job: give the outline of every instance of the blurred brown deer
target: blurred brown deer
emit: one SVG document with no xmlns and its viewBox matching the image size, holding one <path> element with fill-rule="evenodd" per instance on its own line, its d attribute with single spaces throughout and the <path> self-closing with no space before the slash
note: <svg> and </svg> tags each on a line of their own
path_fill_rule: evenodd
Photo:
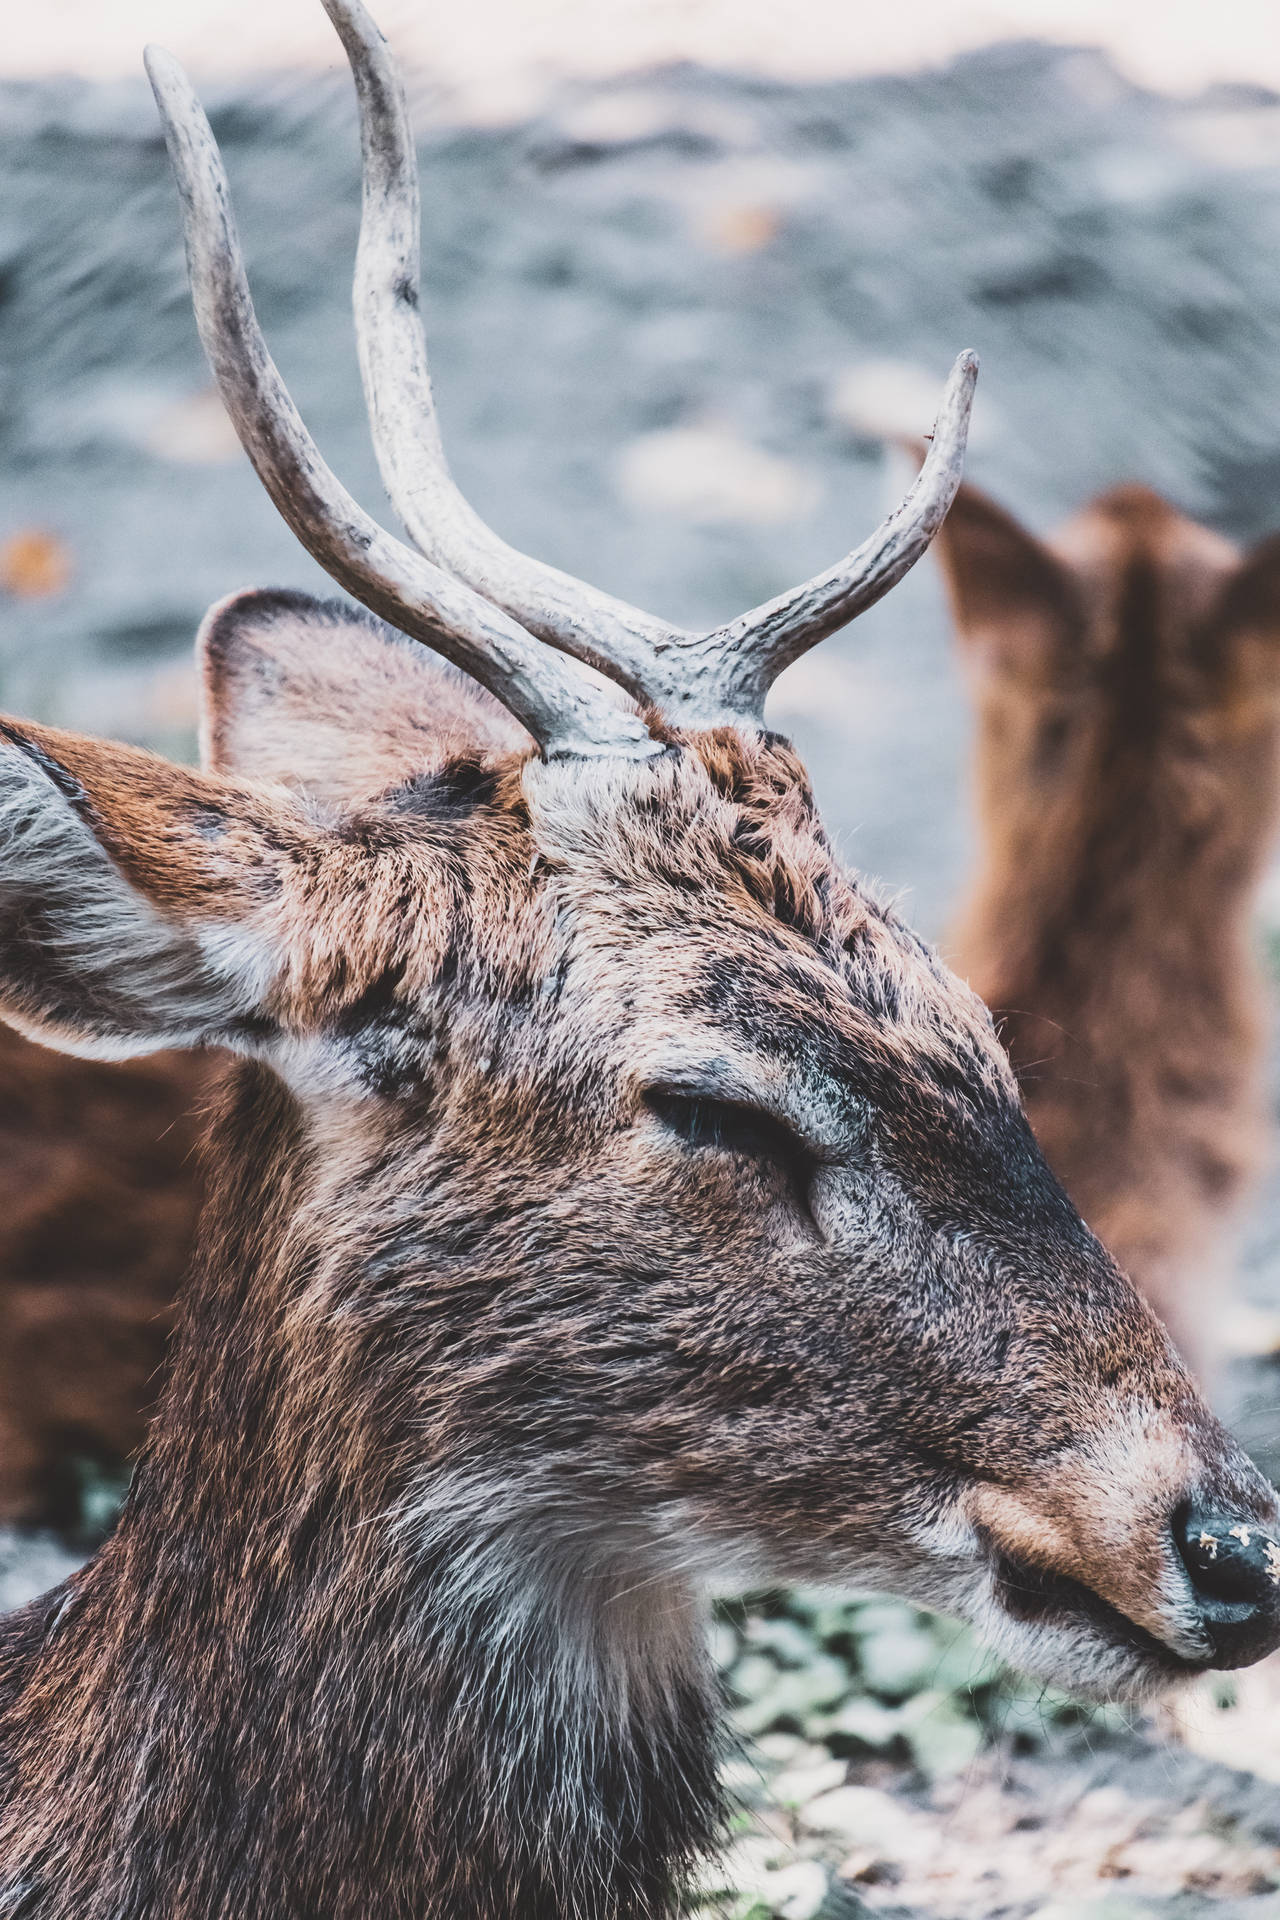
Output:
<svg viewBox="0 0 1280 1920">
<path fill-rule="evenodd" d="M 962 486 L 938 544 L 978 708 L 977 805 L 981 838 L 979 867 L 951 944 L 956 964 L 997 1014 L 1041 1146 L 1086 1219 L 1164 1317 L 1188 1360 L 1211 1377 L 1218 1359 L 1231 1228 L 1266 1144 L 1262 1079 L 1267 1017 L 1250 915 L 1280 808 L 1280 538 L 1243 553 L 1142 487 L 1125 487 L 1098 498 L 1050 539 L 1040 540 L 974 487 Z"/>
<path fill-rule="evenodd" d="M 682 1873 L 720 1832 L 718 1693 L 707 1655 L 707 1591 L 723 1579 L 860 1581 L 962 1613 L 1047 1677 L 1131 1697 L 1212 1666 L 1249 1664 L 1280 1644 L 1280 1519 L 1274 1494 L 1199 1398 L 1160 1325 L 1079 1218 L 1039 1153 L 985 1008 L 833 855 L 796 754 L 761 721 L 776 673 L 886 590 L 925 549 L 958 484 L 975 363 L 960 359 L 919 481 L 881 530 L 827 572 L 708 634 L 678 630 L 503 546 L 453 490 L 434 429 L 417 306 L 417 176 L 403 100 L 383 42 L 356 0 L 325 0 L 357 75 L 366 164 L 356 323 L 375 439 L 396 507 L 433 562 L 373 524 L 324 464 L 270 362 L 248 295 L 216 145 L 180 68 L 157 52 L 149 64 L 182 194 L 197 319 L 230 412 L 270 494 L 319 560 L 394 626 L 299 594 L 244 594 L 216 608 L 203 629 L 206 770 L 17 721 L 0 724 L 0 1014 L 57 1046 L 110 1055 L 219 1044 L 235 1052 L 209 1139 L 210 1189 L 162 1399 L 117 1532 L 83 1572 L 0 1626 L 0 1900 L 31 1920 L 658 1920 L 677 1911 Z"/>
<path fill-rule="evenodd" d="M 117 1065 L 70 1058 L 0 1026 L 0 1522 L 76 1529 L 81 1499 L 75 1469 L 82 1462 L 116 1474 L 139 1446 L 155 1395 L 176 1292 L 190 1256 L 199 1198 L 195 1145 L 199 1111 L 208 1104 L 212 1069 L 206 1061 L 175 1053 Z"/>
</svg>

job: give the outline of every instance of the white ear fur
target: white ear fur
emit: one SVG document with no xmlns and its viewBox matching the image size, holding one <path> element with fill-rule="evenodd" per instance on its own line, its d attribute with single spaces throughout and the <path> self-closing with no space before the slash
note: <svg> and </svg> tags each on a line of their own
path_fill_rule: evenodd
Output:
<svg viewBox="0 0 1280 1920">
<path fill-rule="evenodd" d="M 268 968 L 244 931 L 208 920 L 188 929 L 148 900 L 109 855 L 94 824 L 93 802 L 75 775 L 23 731 L 0 726 L 0 1016 L 30 1038 L 83 1057 L 118 1059 L 163 1048 L 191 1046 L 226 1038 L 261 1000 Z"/>
<path fill-rule="evenodd" d="M 462 752 L 496 755 L 532 744 L 512 717 L 475 683 L 416 642 L 345 602 L 317 600 L 301 592 L 245 590 L 215 605 L 206 616 L 197 639 L 202 687 L 201 764 L 213 771 L 271 779 L 337 804 L 365 799 Z"/>
</svg>

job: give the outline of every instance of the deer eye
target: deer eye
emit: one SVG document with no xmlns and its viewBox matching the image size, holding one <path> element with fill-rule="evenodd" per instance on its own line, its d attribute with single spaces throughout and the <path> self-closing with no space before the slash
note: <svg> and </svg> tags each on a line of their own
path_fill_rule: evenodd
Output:
<svg viewBox="0 0 1280 1920">
<path fill-rule="evenodd" d="M 692 1149 L 720 1150 L 781 1170 L 802 1204 L 807 1207 L 807 1194 L 815 1169 L 814 1156 L 792 1129 L 772 1115 L 750 1105 L 652 1087 L 643 1094 L 648 1110 Z"/>
</svg>

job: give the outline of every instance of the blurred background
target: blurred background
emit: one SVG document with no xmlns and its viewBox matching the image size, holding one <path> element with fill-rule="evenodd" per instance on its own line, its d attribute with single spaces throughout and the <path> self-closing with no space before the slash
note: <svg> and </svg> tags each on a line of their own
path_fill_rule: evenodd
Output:
<svg viewBox="0 0 1280 1920">
<path fill-rule="evenodd" d="M 378 14 L 409 70 L 423 161 L 425 312 L 445 438 L 458 479 L 484 517 L 516 544 L 687 625 L 711 625 L 818 570 L 872 529 L 905 478 L 883 436 L 926 431 L 955 351 L 974 345 L 983 363 L 969 474 L 1042 531 L 1102 487 L 1141 479 L 1233 539 L 1280 530 L 1280 32 L 1270 5 L 1014 0 L 987 6 L 904 0 L 886 8 L 775 0 L 475 0 L 449 11 L 387 0 Z M 210 385 L 190 314 L 173 187 L 138 55 L 148 37 L 170 46 L 199 84 L 228 165 L 260 315 L 285 379 L 332 465 L 375 513 L 383 502 L 364 422 L 348 304 L 360 191 L 350 80 L 317 0 L 45 0 L 0 37 L 0 707 L 194 755 L 193 633 L 207 604 L 243 584 L 324 586 L 253 478 Z M 898 889 L 922 929 L 940 936 L 972 858 L 965 771 L 971 730 L 938 577 L 927 561 L 878 608 L 784 677 L 771 711 L 809 759 L 828 818 L 851 862 Z M 837 1787 L 852 1754 L 898 1753 L 915 1725 L 928 1776 L 973 1759 L 975 1731 L 1014 1712 L 970 1691 L 962 1712 L 918 1621 L 778 1606 L 766 1627 L 726 1618 L 722 1655 L 801 1805 Z M 1214 1806 L 1249 1842 L 1208 1903 L 1218 1915 L 1280 1913 L 1275 1792 L 1188 1783 L 1162 1749 L 1147 1788 Z M 1272 1171 L 1253 1205 L 1243 1258 L 1245 1290 L 1258 1307 L 1280 1309 L 1280 1180 Z M 1276 1368 L 1263 1358 L 1237 1367 L 1231 1392 L 1251 1444 L 1272 1463 L 1280 1453 Z M 1065 1906 L 1040 1902 L 1034 1847 L 1001 1911 L 1131 1916 L 1152 1906 Z M 1082 1793 L 1120 1790 L 1069 1770 L 1057 1776 L 1062 1854 L 1098 1854 L 1099 1806 L 1087 1839 L 1063 1823 Z M 965 1822 L 977 1852 L 1000 1845 L 1017 1868 L 1016 1819 L 969 1797 Z M 912 1898 L 940 1912 L 987 1912 L 979 1865 L 934 1904 L 921 1866 Z M 1280 1772 L 1274 1736 L 1234 1721 L 1223 1758 Z M 1185 1861 L 1147 1875 L 1180 1916 L 1200 1911 Z M 750 1912 L 826 1913 L 803 1874 Z M 1280 875 L 1264 889 L 1259 939 L 1270 952 L 1280 936 Z M 807 1694 L 779 1707 L 776 1685 L 808 1672 Z M 926 1839 L 898 1823 L 898 1852 L 920 1860 Z M 1110 1766 L 1132 1784 L 1136 1750 L 1119 1745 Z M 864 1801 L 859 1818 L 883 1840 L 884 1808 Z"/>
</svg>

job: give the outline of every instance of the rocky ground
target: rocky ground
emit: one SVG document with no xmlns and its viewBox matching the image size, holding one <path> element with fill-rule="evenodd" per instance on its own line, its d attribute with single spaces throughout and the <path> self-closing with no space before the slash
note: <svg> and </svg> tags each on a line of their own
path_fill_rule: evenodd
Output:
<svg viewBox="0 0 1280 1920">
<path fill-rule="evenodd" d="M 1141 1920 L 1270 1920 L 1280 1913 L 1280 1667 L 1213 1681 L 1150 1717 L 1081 1705 L 1050 1689 L 1031 1686 L 986 1658 L 965 1632 L 892 1602 L 838 1603 L 819 1595 L 758 1596 L 748 1608 L 725 1609 L 717 1630 L 719 1653 L 745 1747 L 729 1772 L 744 1806 L 733 1847 L 708 1876 L 703 1914 L 730 1920 L 847 1920 L 871 1912 L 908 1920 Z"/>
<path fill-rule="evenodd" d="M 1107 483 L 1140 477 L 1243 540 L 1280 527 L 1280 101 L 1245 88 L 1176 103 L 1135 90 L 1096 56 L 1029 45 L 994 50 L 914 79 L 787 87 L 686 68 L 565 94 L 531 122 L 494 129 L 423 122 L 428 317 L 444 424 L 459 478 L 488 518 L 518 543 L 682 621 L 713 622 L 825 564 L 874 524 L 893 486 L 878 434 L 925 427 L 951 355 L 975 344 L 985 358 L 971 472 L 1042 527 Z M 720 1625 L 720 1653 L 752 1753 L 735 1770 L 750 1802 L 726 1886 L 705 1897 L 736 1920 L 889 1911 L 939 1917 L 1280 1915 L 1280 1738 L 1266 1674 L 1138 1728 L 972 1671 L 973 1649 L 904 1608 L 768 1600 Z M 203 607 L 236 585 L 318 582 L 249 474 L 206 382 L 185 295 L 174 198 L 148 99 L 140 86 L 0 85 L 0 705 L 190 753 L 194 736 L 190 638 Z M 792 671 L 776 691 L 775 720 L 799 739 L 849 858 L 903 890 L 922 925 L 941 934 L 970 856 L 964 781 L 969 716 L 952 665 L 937 582 L 924 567 L 875 612 Z M 305 414 L 337 469 L 371 506 L 380 495 L 360 411 L 347 300 L 358 205 L 354 129 L 344 86 L 280 81 L 213 95 L 265 327 Z M 1259 1308 L 1280 1308 L 1280 1179 L 1271 1178 L 1249 1222 L 1241 1284 Z M 1280 1465 L 1280 1370 L 1259 1357 L 1238 1367 L 1232 1388 L 1252 1445 Z M 11 1605 L 62 1571 L 55 1542 L 0 1548 L 0 1601 Z M 1280 923 L 1280 885 L 1271 886 L 1263 917 Z"/>
</svg>

